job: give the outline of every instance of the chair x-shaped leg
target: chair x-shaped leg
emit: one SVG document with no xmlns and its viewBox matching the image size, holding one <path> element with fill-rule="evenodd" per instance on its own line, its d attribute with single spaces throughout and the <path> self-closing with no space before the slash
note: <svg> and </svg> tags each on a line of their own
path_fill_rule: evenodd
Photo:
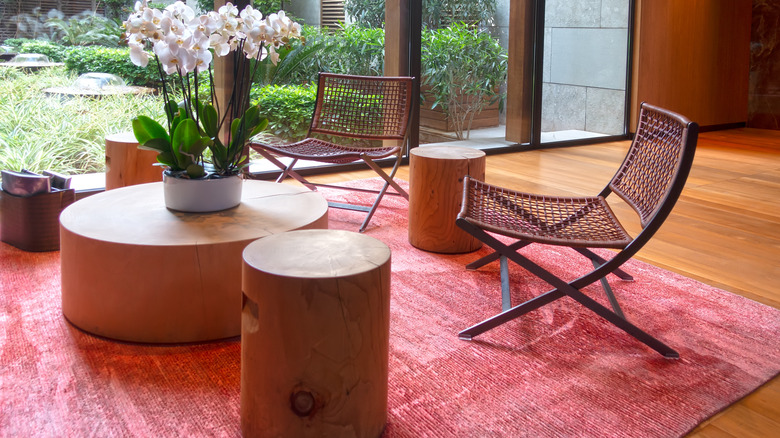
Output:
<svg viewBox="0 0 780 438">
<path fill-rule="evenodd" d="M 382 189 L 378 190 L 355 188 L 348 188 L 336 185 L 323 184 L 310 182 L 293 169 L 299 158 L 293 158 L 289 165 L 286 165 L 273 155 L 266 151 L 261 149 L 255 149 L 259 154 L 281 169 L 282 171 L 276 180 L 277 184 L 281 182 L 289 176 L 293 178 L 311 190 L 316 191 L 318 187 L 322 187 L 371 193 L 377 195 L 372 206 L 359 205 L 343 203 L 328 202 L 330 207 L 364 212 L 368 213 L 358 231 L 362 233 L 367 226 L 385 194 L 403 196 L 406 200 L 410 199 L 408 193 L 393 179 L 399 167 L 401 160 L 397 159 L 395 164 L 390 174 L 387 174 L 384 170 L 365 154 L 361 154 L 362 160 L 378 175 L 385 181 Z M 391 185 L 397 192 L 387 192 Z"/>
<path fill-rule="evenodd" d="M 594 262 L 594 270 L 585 275 L 567 283 L 532 261 L 517 252 L 517 251 L 531 242 L 519 241 L 507 246 L 488 233 L 459 218 L 458 225 L 496 251 L 489 255 L 467 266 L 467 269 L 474 269 L 491 261 L 503 259 L 502 274 L 502 300 L 505 306 L 502 312 L 459 333 L 459 339 L 469 340 L 478 335 L 563 297 L 568 296 L 664 356 L 668 358 L 679 358 L 679 354 L 667 345 L 645 332 L 625 319 L 608 285 L 606 291 L 615 311 L 609 309 L 581 292 L 581 289 L 598 280 L 602 280 L 602 285 L 606 284 L 605 276 L 612 272 L 622 278 L 631 279 L 629 275 L 617 268 L 623 262 L 616 257 L 607 261 L 586 249 L 574 248 Z M 508 293 L 508 276 L 506 268 L 506 259 L 511 260 L 555 288 L 514 307 L 510 307 Z M 503 285 L 507 286 L 505 291 Z"/>
</svg>

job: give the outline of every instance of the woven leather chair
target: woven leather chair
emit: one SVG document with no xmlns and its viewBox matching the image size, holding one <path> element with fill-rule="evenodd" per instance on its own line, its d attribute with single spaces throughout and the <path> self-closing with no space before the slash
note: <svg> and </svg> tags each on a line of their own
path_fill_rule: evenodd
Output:
<svg viewBox="0 0 780 438">
<path fill-rule="evenodd" d="M 459 338 L 466 340 L 565 296 L 573 299 L 668 358 L 679 358 L 677 352 L 628 321 L 621 310 L 605 278 L 610 272 L 625 280 L 632 280 L 631 276 L 618 268 L 632 257 L 656 232 L 670 213 L 682 190 L 692 165 L 698 134 L 698 125 L 682 116 L 664 109 L 642 103 L 637 131 L 624 162 L 607 186 L 595 197 L 557 197 L 523 193 L 494 186 L 466 177 L 464 184 L 463 205 L 456 222 L 460 227 L 492 248 L 495 252 L 468 265 L 467 269 L 476 269 L 492 261 L 500 260 L 503 309 L 501 313 L 461 332 Z M 517 251 L 532 243 L 565 246 L 572 248 L 592 261 L 594 270 L 570 282 L 564 281 L 522 255 Z M 510 305 L 507 259 L 511 260 L 551 285 L 553 289 L 514 307 Z M 638 214 L 642 228 L 636 237 L 631 237 L 613 213 L 606 199 L 612 192 L 627 202 Z M 580 291 L 597 280 L 601 282 L 611 305 L 611 310 Z M 617 250 L 607 261 L 588 248 L 609 248 Z M 508 245 L 501 242 L 492 233 L 518 240 Z"/>
<path fill-rule="evenodd" d="M 288 176 L 294 178 L 312 190 L 318 186 L 374 193 L 378 195 L 371 206 L 329 202 L 330 207 L 367 212 L 367 216 L 358 231 L 363 232 L 385 194 L 400 195 L 408 200 L 408 193 L 393 180 L 408 145 L 408 134 L 411 118 L 413 77 L 383 77 L 361 76 L 320 73 L 315 109 L 307 137 L 295 143 L 280 145 L 253 143 L 249 146 L 283 170 L 276 182 L 281 182 Z M 318 184 L 310 182 L 292 169 L 299 160 L 305 160 L 336 164 L 363 162 L 376 172 L 385 182 L 381 190 L 356 189 L 337 185 Z M 376 160 L 394 156 L 394 165 L 388 174 L 377 164 Z M 287 165 L 281 162 L 277 157 L 287 157 L 293 160 Z M 391 185 L 395 191 L 387 191 Z"/>
</svg>

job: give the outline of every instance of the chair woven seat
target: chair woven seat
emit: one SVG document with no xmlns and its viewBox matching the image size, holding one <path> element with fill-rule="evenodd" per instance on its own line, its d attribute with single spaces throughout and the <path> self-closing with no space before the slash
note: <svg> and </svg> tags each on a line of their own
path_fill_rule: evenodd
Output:
<svg viewBox="0 0 780 438">
<path fill-rule="evenodd" d="M 345 146 L 314 138 L 307 138 L 298 142 L 282 145 L 264 145 L 265 149 L 277 155 L 306 160 L 313 160 L 337 164 L 350 163 L 359 160 L 362 154 L 364 154 L 372 159 L 379 159 L 391 156 L 397 154 L 400 148 L 399 146 L 369 148 L 357 146 L 355 147 Z"/>
<path fill-rule="evenodd" d="M 468 201 L 464 204 L 469 207 L 462 218 L 481 228 L 507 236 L 532 242 L 580 247 L 622 249 L 633 240 L 622 226 L 603 197 L 555 197 L 517 192 L 470 179 L 467 191 Z"/>
</svg>

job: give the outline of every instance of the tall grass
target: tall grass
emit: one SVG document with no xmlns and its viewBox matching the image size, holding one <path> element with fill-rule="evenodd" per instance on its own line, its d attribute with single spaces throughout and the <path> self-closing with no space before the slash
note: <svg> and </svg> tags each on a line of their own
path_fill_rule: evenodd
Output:
<svg viewBox="0 0 780 438">
<path fill-rule="evenodd" d="M 70 87 L 76 76 L 67 74 L 63 68 L 55 68 L 27 74 L 10 68 L 0 68 L 0 152 L 0 169 L 17 170 L 24 168 L 37 172 L 49 170 L 72 174 L 103 172 L 105 168 L 105 137 L 111 134 L 131 130 L 131 118 L 142 113 L 158 119 L 163 119 L 161 98 L 154 96 L 108 96 L 97 98 L 47 96 L 43 91 L 46 87 Z"/>
</svg>

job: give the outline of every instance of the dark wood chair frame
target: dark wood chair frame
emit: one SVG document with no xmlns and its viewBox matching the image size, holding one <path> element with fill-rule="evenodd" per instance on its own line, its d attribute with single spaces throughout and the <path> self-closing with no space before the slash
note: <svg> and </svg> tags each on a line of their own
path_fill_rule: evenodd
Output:
<svg viewBox="0 0 780 438">
<path fill-rule="evenodd" d="M 522 193 L 494 186 L 466 177 L 464 184 L 463 207 L 456 220 L 457 225 L 496 251 L 468 265 L 466 269 L 476 269 L 498 259 L 501 265 L 502 312 L 461 332 L 458 338 L 467 340 L 563 297 L 568 296 L 666 357 L 679 359 L 679 353 L 630 322 L 625 317 L 605 277 L 611 273 L 624 280 L 633 280 L 631 276 L 619 268 L 645 245 L 665 221 L 682 192 L 692 165 L 698 134 L 698 125 L 678 114 L 643 102 L 641 107 L 637 131 L 623 163 L 608 185 L 596 197 L 578 198 L 560 198 Z M 564 281 L 519 253 L 520 249 L 532 243 L 568 246 L 592 261 L 594 267 L 592 271 L 569 282 Z M 510 303 L 507 259 L 511 260 L 551 285 L 553 289 L 514 307 Z M 613 192 L 634 209 L 640 218 L 642 230 L 632 239 L 611 211 L 605 198 Z M 611 305 L 612 311 L 580 291 L 598 279 L 601 283 Z M 587 248 L 612 248 L 617 250 L 612 258 L 606 260 Z M 492 233 L 518 239 L 515 243 L 507 245 L 499 241 Z M 496 217 L 495 209 L 504 209 L 503 217 Z M 508 227 L 505 220 L 515 221 Z M 514 219 L 507 219 L 507 215 L 515 215 Z"/>
<path fill-rule="evenodd" d="M 253 143 L 249 146 L 282 170 L 276 182 L 292 177 L 312 190 L 323 187 L 372 193 L 377 195 L 371 206 L 343 203 L 328 202 L 330 207 L 367 212 L 359 231 L 364 231 L 385 194 L 401 196 L 408 200 L 409 194 L 393 179 L 408 148 L 408 136 L 411 122 L 413 77 L 392 77 L 344 75 L 320 72 L 315 107 L 309 130 L 305 139 L 291 144 L 279 145 Z M 344 164 L 362 161 L 385 181 L 381 190 L 364 189 L 310 182 L 293 169 L 300 159 L 335 164 Z M 390 173 L 385 172 L 375 160 L 394 156 L 395 160 Z M 282 163 L 277 157 L 293 158 L 289 165 Z M 370 146 L 365 143 L 382 141 L 381 146 Z M 387 145 L 389 141 L 396 145 Z M 389 187 L 396 191 L 388 191 Z"/>
</svg>

